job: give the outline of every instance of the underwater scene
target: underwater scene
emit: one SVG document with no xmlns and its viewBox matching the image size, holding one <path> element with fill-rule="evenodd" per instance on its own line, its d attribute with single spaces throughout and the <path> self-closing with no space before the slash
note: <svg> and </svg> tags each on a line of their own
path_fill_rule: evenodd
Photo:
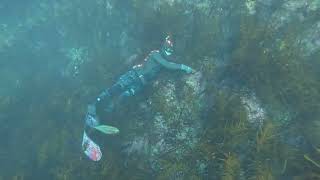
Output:
<svg viewBox="0 0 320 180">
<path fill-rule="evenodd" d="M 0 152 L 0 180 L 320 180 L 320 0 L 36 0 L 28 1 L 0 0 L 0 124 L 1 145 Z"/>
</svg>

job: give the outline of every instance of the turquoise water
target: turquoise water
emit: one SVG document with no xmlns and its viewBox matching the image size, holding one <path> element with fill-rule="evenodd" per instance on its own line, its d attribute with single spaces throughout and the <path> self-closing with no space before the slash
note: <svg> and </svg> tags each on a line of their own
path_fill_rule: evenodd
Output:
<svg viewBox="0 0 320 180">
<path fill-rule="evenodd" d="M 320 179 L 319 88 L 319 30 L 319 2 L 315 0 L 305 4 L 294 1 L 211 1 L 181 1 L 71 0 L 42 1 L 35 0 L 26 2 L 0 1 L 0 114 L 2 145 L 0 149 L 0 179 L 195 179 Z M 186 64 L 198 71 L 192 75 L 177 71 L 162 71 L 154 82 L 150 82 L 142 92 L 126 100 L 111 114 L 100 112 L 101 122 L 121 129 L 118 135 L 106 135 L 97 133 L 94 137 L 101 147 L 103 156 L 99 162 L 90 161 L 82 152 L 81 145 L 85 114 L 88 103 L 95 99 L 101 91 L 115 83 L 119 76 L 128 71 L 133 65 L 141 63 L 151 50 L 159 49 L 166 34 L 171 34 L 175 42 L 175 54 L 172 62 Z"/>
</svg>

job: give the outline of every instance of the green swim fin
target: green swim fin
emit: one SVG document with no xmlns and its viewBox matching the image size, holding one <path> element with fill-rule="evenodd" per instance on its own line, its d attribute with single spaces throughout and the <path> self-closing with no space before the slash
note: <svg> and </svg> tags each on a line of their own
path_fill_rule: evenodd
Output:
<svg viewBox="0 0 320 180">
<path fill-rule="evenodd" d="M 105 134 L 117 134 L 119 133 L 119 129 L 115 127 L 106 125 L 98 125 L 100 126 L 95 126 L 94 128 Z"/>
</svg>

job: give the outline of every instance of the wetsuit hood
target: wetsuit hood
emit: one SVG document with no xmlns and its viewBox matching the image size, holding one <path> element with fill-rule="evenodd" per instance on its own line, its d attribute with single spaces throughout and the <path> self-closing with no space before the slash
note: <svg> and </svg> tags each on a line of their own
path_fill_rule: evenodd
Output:
<svg viewBox="0 0 320 180">
<path fill-rule="evenodd" d="M 174 51 L 173 48 L 173 42 L 171 37 L 169 36 L 167 36 L 162 46 L 161 51 L 162 56 L 163 56 L 167 57 L 172 55 Z"/>
</svg>

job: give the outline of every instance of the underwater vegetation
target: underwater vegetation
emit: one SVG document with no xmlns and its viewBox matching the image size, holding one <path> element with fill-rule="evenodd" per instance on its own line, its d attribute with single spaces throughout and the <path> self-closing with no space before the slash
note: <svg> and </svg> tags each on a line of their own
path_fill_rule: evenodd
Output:
<svg viewBox="0 0 320 180">
<path fill-rule="evenodd" d="M 269 116 L 273 117 L 277 117 L 274 113 L 270 112 L 272 106 L 277 107 L 281 107 L 288 110 L 291 115 L 291 119 L 276 119 L 267 121 L 261 131 L 257 133 L 256 144 L 256 153 L 262 155 L 266 155 L 270 158 L 274 158 L 278 155 L 271 152 L 276 151 L 287 150 L 286 154 L 290 154 L 294 157 L 286 157 L 299 161 L 302 169 L 305 163 L 301 163 L 302 153 L 293 153 L 296 149 L 293 147 L 285 148 L 283 144 L 287 142 L 277 142 L 284 128 L 288 127 L 288 124 L 296 125 L 301 128 L 295 132 L 295 136 L 301 133 L 307 142 L 317 147 L 319 144 L 317 127 L 319 116 L 319 103 L 317 103 L 320 97 L 319 90 L 319 82 L 317 78 L 317 73 L 313 70 L 310 58 L 315 58 L 315 55 L 309 57 L 305 57 L 302 49 L 297 46 L 296 39 L 298 34 L 304 30 L 308 26 L 302 26 L 293 22 L 283 29 L 283 33 L 266 24 L 261 24 L 255 17 L 243 15 L 241 19 L 240 28 L 240 35 L 238 41 L 238 45 L 232 53 L 231 62 L 228 66 L 227 70 L 227 74 L 238 80 L 239 84 L 254 90 L 257 95 L 265 105 L 269 111 Z M 255 166 L 267 170 L 255 172 L 271 172 L 263 175 L 271 179 L 276 173 L 275 165 L 271 166 L 265 166 L 259 162 Z M 305 24 L 311 23 L 315 15 L 311 13 L 306 19 Z M 290 160 L 285 159 L 282 164 L 285 164 L 287 171 L 290 171 Z M 278 130 L 274 131 L 275 123 Z M 258 175 L 256 179 L 262 178 Z"/>
<path fill-rule="evenodd" d="M 224 180 L 229 180 L 238 179 L 239 176 L 240 178 L 240 162 L 236 155 L 232 155 L 231 153 L 228 153 L 223 161 L 224 161 L 224 171 L 221 179 Z"/>
<path fill-rule="evenodd" d="M 319 64 L 320 54 L 317 50 L 317 42 L 315 37 L 317 33 L 305 33 L 317 28 L 319 9 L 315 0 L 305 7 L 295 1 L 279 1 L 272 5 L 272 1 L 249 0 L 183 1 L 176 0 L 154 1 L 135 0 L 131 1 L 101 0 L 94 1 L 84 0 L 63 0 L 54 2 L 44 1 L 33 8 L 40 10 L 16 28 L 5 24 L 0 25 L 0 53 L 10 49 L 5 56 L 12 58 L 12 66 L 1 69 L 1 75 L 11 77 L 9 81 L 2 81 L 8 88 L 0 88 L 0 110 L 7 111 L 9 115 L 0 115 L 1 128 L 0 133 L 16 141 L 3 141 L 4 149 L 0 149 L 0 160 L 6 161 L 7 167 L 1 167 L 0 179 L 97 179 L 218 179 L 229 180 L 320 179 L 320 87 Z M 118 137 L 107 137 L 104 146 L 104 159 L 98 164 L 89 161 L 81 154 L 80 139 L 83 128 L 83 118 L 86 106 L 102 89 L 109 86 L 119 74 L 129 69 L 124 63 L 133 53 L 141 60 L 150 50 L 158 48 L 161 44 L 161 40 L 167 33 L 172 34 L 176 43 L 177 58 L 175 62 L 188 64 L 201 72 L 188 76 L 176 72 L 165 73 L 140 96 L 130 99 L 125 108 L 110 121 L 122 130 Z M 31 70 L 36 72 L 29 76 L 18 75 L 11 69 L 26 54 L 20 55 L 13 48 L 23 48 L 15 44 L 32 39 L 23 40 L 24 36 L 39 38 L 30 36 L 44 31 L 54 32 L 56 41 L 51 48 L 49 39 L 33 43 L 29 59 L 42 65 Z M 283 12 L 287 7 L 303 11 L 299 20 L 288 20 L 275 13 L 269 21 L 261 13 L 269 2 L 273 8 L 270 12 Z M 253 122 L 251 113 L 244 99 L 253 93 L 264 113 Z M 127 141 L 135 146 L 129 154 L 120 148 Z M 48 45 L 53 53 L 49 55 L 40 52 Z M 7 152 L 15 152 L 13 159 L 7 159 Z M 55 72 L 54 76 L 47 77 L 47 72 Z M 275 20 L 283 19 L 283 23 L 276 24 Z M 16 90 L 11 92 L 21 95 L 10 94 L 9 87 Z M 310 34 L 306 41 L 304 34 Z M 315 39 L 311 44 L 308 38 Z M 14 124 L 18 119 L 20 125 Z M 297 4 L 301 8 L 293 8 Z"/>
</svg>

